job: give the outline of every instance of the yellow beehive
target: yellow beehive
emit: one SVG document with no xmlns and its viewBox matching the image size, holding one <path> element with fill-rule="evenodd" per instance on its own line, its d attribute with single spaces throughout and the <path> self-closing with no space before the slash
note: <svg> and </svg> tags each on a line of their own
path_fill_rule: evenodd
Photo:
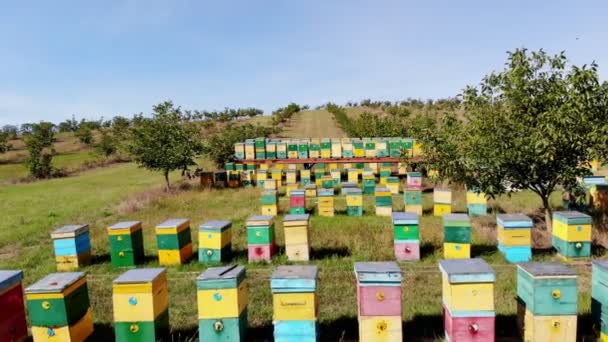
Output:
<svg viewBox="0 0 608 342">
<path fill-rule="evenodd" d="M 435 203 L 433 207 L 433 212 L 435 217 L 436 216 L 440 217 L 444 215 L 444 214 L 448 214 L 451 213 L 451 204 L 437 204 Z"/>
<path fill-rule="evenodd" d="M 405 207 L 404 211 L 407 212 L 415 213 L 419 215 L 422 215 L 423 213 L 423 208 L 421 204 L 406 204 Z"/>
<path fill-rule="evenodd" d="M 286 196 L 289 197 L 291 193 L 292 190 L 297 190 L 299 186 L 299 184 L 298 183 L 288 184 L 290 183 L 286 184 Z"/>
<path fill-rule="evenodd" d="M 397 171 L 399 175 L 405 175 L 407 172 L 407 168 L 405 163 L 401 162 L 399 162 L 397 167 Z"/>
<path fill-rule="evenodd" d="M 334 183 L 339 183 L 341 180 L 341 173 L 340 169 L 334 168 L 335 169 L 331 169 L 330 174 L 331 177 L 334 181 Z"/>
<path fill-rule="evenodd" d="M 261 214 L 267 216 L 276 216 L 278 213 L 278 207 L 275 203 L 275 205 L 262 205 L 261 210 Z"/>
<path fill-rule="evenodd" d="M 444 259 L 466 259 L 470 258 L 470 249 L 471 245 L 467 243 L 443 243 L 444 253 Z"/>
<path fill-rule="evenodd" d="M 182 264 L 191 259 L 193 252 L 193 248 L 191 240 L 190 221 L 187 219 L 170 219 L 156 226 L 155 231 L 157 239 L 159 264 L 162 265 L 173 265 Z"/>
<path fill-rule="evenodd" d="M 448 276 L 446 273 L 442 273 L 442 288 L 443 304 L 450 308 L 451 311 L 494 311 L 494 282 L 449 283 Z"/>
<path fill-rule="evenodd" d="M 309 261 L 309 214 L 301 214 L 299 215 L 286 215 L 283 222 L 285 242 L 285 253 L 290 261 Z"/>
<path fill-rule="evenodd" d="M 487 204 L 487 200 L 485 194 L 483 193 L 478 193 L 470 191 L 468 191 L 466 195 L 466 200 L 467 204 Z"/>
<path fill-rule="evenodd" d="M 317 195 L 317 188 L 316 184 L 307 184 L 305 188 L 305 197 L 316 197 Z"/>
<path fill-rule="evenodd" d="M 342 146 L 340 141 L 336 139 L 337 140 L 332 139 L 331 146 L 331 152 L 332 158 L 341 158 L 342 156 Z"/>
<path fill-rule="evenodd" d="M 264 190 L 277 190 L 277 184 L 276 180 L 272 179 L 267 179 L 265 180 L 264 181 Z"/>
<path fill-rule="evenodd" d="M 348 182 L 355 183 L 356 185 L 359 181 L 359 170 L 354 168 L 349 168 L 347 172 L 348 178 Z"/>
<path fill-rule="evenodd" d="M 113 281 L 113 297 L 112 295 L 114 318 L 114 322 L 153 322 L 160 316 L 167 313 L 168 307 L 168 292 L 166 272 L 164 268 L 152 268 L 148 269 L 137 269 L 129 270 Z"/>
<path fill-rule="evenodd" d="M 402 330 L 402 320 L 401 316 L 362 316 L 358 318 L 359 328 L 359 340 L 362 341 L 386 342 L 399 341 L 403 341 Z"/>
<path fill-rule="evenodd" d="M 320 189 L 317 191 L 318 195 L 317 199 L 318 213 L 319 216 L 323 216 L 334 217 L 334 189 Z"/>
<path fill-rule="evenodd" d="M 536 342 L 553 341 L 576 341 L 577 331 L 577 315 L 558 315 L 554 316 L 534 315 L 527 310 L 526 309 L 524 319 L 524 341 Z"/>
<path fill-rule="evenodd" d="M 556 220 L 553 220 L 553 235 L 565 241 L 591 241 L 592 231 L 592 224 L 568 224 L 564 222 Z"/>
<path fill-rule="evenodd" d="M 399 194 L 399 183 L 388 183 L 388 181 L 385 185 L 391 192 L 393 194 Z"/>
<path fill-rule="evenodd" d="M 414 142 L 413 145 L 413 157 L 420 157 L 422 155 L 422 151 L 421 146 L 418 142 Z"/>
<path fill-rule="evenodd" d="M 372 174 L 376 175 L 377 173 L 378 175 L 378 163 L 368 163 L 368 167 L 372 170 Z"/>
<path fill-rule="evenodd" d="M 277 164 L 273 164 L 273 168 L 276 169 L 280 170 L 284 170 L 285 166 L 285 164 L 281 164 L 279 163 Z"/>
<path fill-rule="evenodd" d="M 198 291 L 197 289 L 198 316 L 199 320 L 225 318 L 238 318 L 247 307 L 248 302 L 247 289 L 247 283 L 244 279 L 244 266 L 236 266 L 218 267 L 210 268 L 197 279 Z M 232 277 L 223 281 L 222 277 L 226 275 L 220 272 L 230 272 Z M 232 274 L 238 274 L 238 276 Z"/>
<path fill-rule="evenodd" d="M 357 194 L 348 194 L 344 197 L 346 197 L 346 205 L 349 206 L 363 206 L 363 197 L 361 193 Z"/>
<path fill-rule="evenodd" d="M 34 326 L 31 328 L 32 340 L 36 342 L 58 342 L 85 341 L 93 332 L 93 322 L 92 311 L 90 308 L 83 317 L 77 322 L 70 326 L 56 327 L 52 328 L 52 336 L 49 336 L 49 327 L 38 327 Z"/>
<path fill-rule="evenodd" d="M 275 180 L 278 187 L 282 186 L 282 170 L 276 169 L 272 169 L 271 172 L 271 178 Z"/>
<path fill-rule="evenodd" d="M 295 184 L 297 181 L 297 172 L 294 168 L 294 170 L 288 170 L 286 174 L 286 183 L 289 184 Z"/>
</svg>

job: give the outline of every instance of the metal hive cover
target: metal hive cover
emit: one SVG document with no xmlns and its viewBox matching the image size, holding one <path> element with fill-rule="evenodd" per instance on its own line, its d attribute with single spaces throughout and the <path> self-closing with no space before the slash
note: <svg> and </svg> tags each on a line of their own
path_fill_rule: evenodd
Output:
<svg viewBox="0 0 608 342">
<path fill-rule="evenodd" d="M 272 221 L 274 217 L 273 216 L 265 215 L 255 215 L 248 218 L 247 221 Z"/>
<path fill-rule="evenodd" d="M 89 227 L 88 224 L 80 224 L 78 225 L 66 225 L 57 229 L 55 229 L 52 233 L 52 235 L 57 234 L 61 234 L 72 233 L 76 235 L 80 234 L 84 232 L 88 231 Z"/>
<path fill-rule="evenodd" d="M 85 272 L 62 272 L 60 273 L 53 273 L 46 276 L 40 280 L 26 288 L 25 293 L 59 293 L 85 276 Z"/>
<path fill-rule="evenodd" d="M 498 214 L 496 219 L 504 222 L 517 221 L 529 221 L 531 225 L 533 220 L 529 217 L 523 214 Z"/>
<path fill-rule="evenodd" d="M 115 284 L 142 283 L 147 283 L 152 282 L 158 277 L 164 273 L 166 269 L 164 268 L 144 268 L 140 269 L 133 269 L 126 272 L 122 274 L 112 282 Z"/>
<path fill-rule="evenodd" d="M 354 269 L 356 273 L 386 273 L 388 272 L 401 273 L 401 270 L 396 262 L 355 262 Z"/>
<path fill-rule="evenodd" d="M 158 228 L 173 228 L 178 227 L 189 222 L 189 219 L 179 218 L 181 219 L 171 219 L 167 220 L 156 226 Z"/>
<path fill-rule="evenodd" d="M 200 229 L 222 229 L 231 226 L 232 223 L 230 221 L 222 220 L 210 220 L 200 225 Z"/>
<path fill-rule="evenodd" d="M 272 274 L 272 279 L 316 279 L 318 272 L 318 267 L 313 265 L 308 266 L 279 266 Z"/>
<path fill-rule="evenodd" d="M 576 271 L 558 262 L 528 262 L 518 264 L 518 267 L 535 277 L 552 276 L 576 276 Z"/>
<path fill-rule="evenodd" d="M 111 230 L 118 229 L 128 229 L 134 227 L 138 225 L 141 225 L 141 221 L 124 221 L 115 224 L 107 228 Z"/>
<path fill-rule="evenodd" d="M 211 267 L 207 269 L 207 270 L 197 277 L 197 280 L 201 281 L 207 280 L 230 279 L 238 278 L 245 271 L 245 267 L 240 265 L 231 265 L 233 266 L 215 267 Z"/>
<path fill-rule="evenodd" d="M 309 220 L 310 215 L 308 214 L 289 214 L 284 216 L 284 221 L 290 222 L 288 221 L 296 221 Z"/>
<path fill-rule="evenodd" d="M 555 214 L 553 215 L 563 217 L 567 219 L 587 219 L 591 220 L 591 218 L 589 215 L 576 211 L 558 211 L 553 213 Z"/>
<path fill-rule="evenodd" d="M 593 261 L 593 265 L 595 265 L 603 269 L 608 270 L 608 259 L 603 259 L 605 260 L 595 260 Z"/>
<path fill-rule="evenodd" d="M 440 269 L 449 275 L 454 275 L 458 274 L 461 275 L 468 274 L 466 275 L 485 274 L 495 274 L 495 272 L 488 263 L 483 260 L 484 259 L 477 258 L 471 259 L 453 259 L 441 260 L 439 261 Z"/>
<path fill-rule="evenodd" d="M 444 222 L 455 221 L 470 221 L 470 219 L 468 215 L 467 214 L 457 213 L 451 213 L 447 214 L 444 214 L 443 218 Z"/>
</svg>

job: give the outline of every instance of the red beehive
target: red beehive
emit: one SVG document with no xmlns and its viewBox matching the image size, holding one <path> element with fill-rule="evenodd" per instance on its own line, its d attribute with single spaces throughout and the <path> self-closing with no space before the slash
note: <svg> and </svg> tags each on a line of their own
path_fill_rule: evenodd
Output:
<svg viewBox="0 0 608 342">
<path fill-rule="evenodd" d="M 22 286 L 21 281 L 23 277 L 22 271 L 4 270 L 0 270 L 0 307 L 2 308 L 0 311 L 0 341 L 24 341 L 28 334 L 27 329 Z"/>
</svg>

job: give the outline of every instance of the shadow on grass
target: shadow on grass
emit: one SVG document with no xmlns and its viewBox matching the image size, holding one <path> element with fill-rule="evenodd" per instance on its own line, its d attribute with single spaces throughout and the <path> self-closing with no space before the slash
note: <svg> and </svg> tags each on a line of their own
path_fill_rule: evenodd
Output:
<svg viewBox="0 0 608 342">
<path fill-rule="evenodd" d="M 189 329 L 177 330 L 172 330 L 167 334 L 165 332 L 163 336 L 158 338 L 157 341 L 168 342 L 193 342 L 198 341 L 198 328 L 193 328 Z M 115 341 L 115 336 L 114 329 L 113 325 L 105 323 L 94 323 L 94 331 L 92 335 L 87 340 L 87 342 L 98 342 Z"/>
<path fill-rule="evenodd" d="M 111 258 L 109 254 L 102 254 L 100 255 L 92 255 L 91 257 L 90 264 L 92 265 L 107 264 L 111 262 Z"/>
<path fill-rule="evenodd" d="M 490 255 L 496 253 L 497 251 L 497 245 L 483 245 L 475 244 L 471 246 L 471 256 L 474 257 L 478 257 L 486 255 Z"/>
<path fill-rule="evenodd" d="M 347 257 L 351 256 L 350 249 L 344 246 L 338 247 L 331 247 L 311 248 L 311 258 L 314 260 L 319 260 L 327 258 L 336 257 Z"/>
<path fill-rule="evenodd" d="M 437 250 L 441 249 L 440 247 L 436 246 L 435 247 L 432 243 L 426 242 L 424 242 L 420 247 L 420 256 L 421 260 L 426 258 L 428 257 L 432 257 Z"/>
<path fill-rule="evenodd" d="M 555 250 L 551 247 L 547 247 L 549 248 L 532 248 L 532 255 L 535 256 L 552 256 L 555 254 Z"/>
</svg>

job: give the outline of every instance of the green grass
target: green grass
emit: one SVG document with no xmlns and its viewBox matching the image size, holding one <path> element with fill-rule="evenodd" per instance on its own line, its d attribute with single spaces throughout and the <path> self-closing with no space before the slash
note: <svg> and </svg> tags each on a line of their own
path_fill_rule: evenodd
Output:
<svg viewBox="0 0 608 342">
<path fill-rule="evenodd" d="M 282 136 L 290 138 L 301 138 L 316 137 L 320 138 L 325 137 L 346 137 L 346 134 L 338 127 L 333 119 L 333 115 L 325 110 L 309 110 L 295 115 L 288 123 L 285 127 Z"/>
</svg>

